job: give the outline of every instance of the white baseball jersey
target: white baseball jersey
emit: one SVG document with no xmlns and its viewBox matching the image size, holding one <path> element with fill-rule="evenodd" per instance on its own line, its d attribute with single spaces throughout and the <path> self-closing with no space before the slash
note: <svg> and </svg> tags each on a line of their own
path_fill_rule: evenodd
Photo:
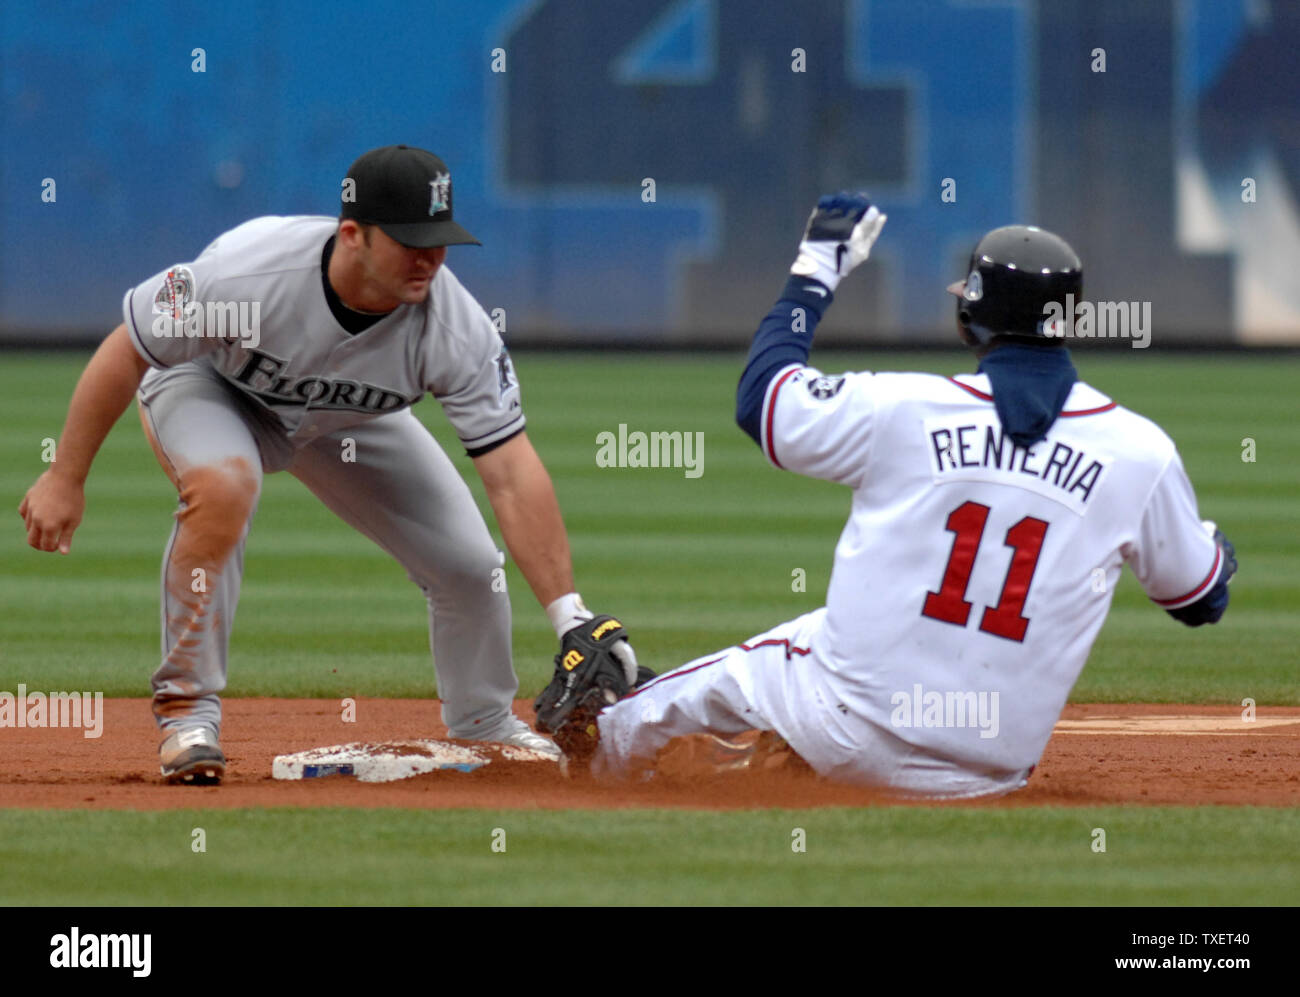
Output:
<svg viewBox="0 0 1300 997">
<path fill-rule="evenodd" d="M 194 359 L 211 365 L 226 381 L 275 415 L 294 445 L 411 405 L 428 392 L 438 399 L 465 447 L 471 451 L 489 446 L 523 429 L 524 419 L 517 382 L 501 338 L 488 316 L 445 264 L 439 268 L 423 304 L 402 305 L 359 334 L 350 334 L 337 323 L 322 292 L 321 262 L 323 249 L 338 221 L 322 215 L 256 218 L 220 236 L 192 263 L 174 266 L 126 292 L 123 303 L 126 327 L 137 350 L 154 368 L 168 368 Z"/>
<path fill-rule="evenodd" d="M 762 407 L 762 446 L 767 457 L 781 468 L 849 485 L 854 491 L 851 514 L 836 549 L 824 623 L 812 638 L 806 697 L 886 728 L 907 742 L 975 769 L 1016 771 L 1036 764 L 1105 618 L 1123 562 L 1129 564 L 1148 595 L 1167 610 L 1198 600 L 1218 578 L 1221 554 L 1199 519 L 1193 491 L 1172 441 L 1158 426 L 1078 382 L 1046 439 L 1025 450 L 1002 431 L 985 374 L 950 378 L 916 373 L 853 373 L 828 378 L 813 368 L 791 365 L 771 381 Z"/>
</svg>

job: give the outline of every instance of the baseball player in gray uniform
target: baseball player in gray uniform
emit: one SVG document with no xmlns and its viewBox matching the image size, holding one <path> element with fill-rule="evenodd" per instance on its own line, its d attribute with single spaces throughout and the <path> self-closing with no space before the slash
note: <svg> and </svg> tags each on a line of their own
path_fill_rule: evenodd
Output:
<svg viewBox="0 0 1300 997">
<path fill-rule="evenodd" d="M 409 407 L 428 392 L 438 399 L 483 481 L 506 545 L 560 637 L 593 617 L 575 590 L 567 537 L 551 480 L 527 437 L 518 383 L 501 337 L 483 309 L 444 264 L 448 245 L 478 242 L 453 219 L 451 177 L 444 162 L 427 151 L 400 145 L 372 150 L 355 161 L 343 183 L 341 217 L 261 217 L 221 235 L 191 263 L 174 265 L 126 292 L 124 319 L 94 354 L 74 392 L 54 463 L 33 485 L 20 505 L 31 547 L 65 553 L 84 510 L 84 482 L 99 446 L 134 394 L 156 457 L 179 493 L 179 511 L 162 563 L 162 662 L 152 677 L 153 709 L 163 736 L 159 765 L 168 783 L 218 783 L 226 770 L 218 739 L 229 642 L 241 581 L 245 540 L 266 473 L 287 469 L 344 520 L 397 558 L 428 600 L 431 642 L 444 720 L 451 736 L 528 747 L 558 757 L 558 749 L 511 713 L 518 682 L 512 664 L 510 604 L 498 572 L 503 562 L 467 485 Z M 632 648 L 623 640 L 618 650 L 632 672 L 636 666 Z"/>
</svg>

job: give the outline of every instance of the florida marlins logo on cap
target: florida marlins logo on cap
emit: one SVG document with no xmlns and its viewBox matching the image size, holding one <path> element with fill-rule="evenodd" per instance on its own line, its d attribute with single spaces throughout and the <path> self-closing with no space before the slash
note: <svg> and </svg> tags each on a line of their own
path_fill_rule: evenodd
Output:
<svg viewBox="0 0 1300 997">
<path fill-rule="evenodd" d="M 430 204 L 428 212 L 430 216 L 434 216 L 442 212 L 450 210 L 451 184 L 450 174 L 446 172 L 440 172 L 429 183 L 431 194 Z"/>
<path fill-rule="evenodd" d="M 429 248 L 461 244 L 479 244 L 477 240 L 452 219 L 452 182 L 449 168 L 444 161 L 429 151 L 405 145 L 393 145 L 370 150 L 355 161 L 347 173 L 355 196 L 341 203 L 340 218 L 377 226 L 392 239 L 409 248 Z"/>
</svg>

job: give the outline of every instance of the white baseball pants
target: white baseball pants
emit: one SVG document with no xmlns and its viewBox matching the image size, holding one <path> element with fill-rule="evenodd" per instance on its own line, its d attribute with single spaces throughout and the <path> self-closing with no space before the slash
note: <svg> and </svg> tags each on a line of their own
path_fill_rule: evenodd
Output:
<svg viewBox="0 0 1300 997">
<path fill-rule="evenodd" d="M 675 737 L 698 733 L 731 736 L 751 729 L 776 731 L 820 775 L 839 781 L 880 788 L 893 793 L 940 798 L 959 798 L 1007 793 L 1024 785 L 1029 772 L 1003 773 L 971 772 L 952 761 L 931 754 L 866 719 L 847 712 L 836 699 L 826 672 L 812 650 L 812 639 L 823 623 L 824 607 L 781 625 L 744 643 L 695 660 L 657 678 L 602 712 L 598 718 L 600 740 L 591 768 L 597 776 L 618 777 L 628 775 L 653 760 L 659 750 Z"/>
</svg>

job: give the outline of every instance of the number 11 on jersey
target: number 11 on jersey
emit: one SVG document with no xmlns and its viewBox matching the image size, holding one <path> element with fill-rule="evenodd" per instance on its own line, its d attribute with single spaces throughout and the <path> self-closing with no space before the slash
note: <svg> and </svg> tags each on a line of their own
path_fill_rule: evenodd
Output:
<svg viewBox="0 0 1300 997">
<path fill-rule="evenodd" d="M 956 535 L 939 590 L 928 592 L 922 611 L 923 616 L 962 627 L 967 625 L 972 607 L 965 596 L 990 510 L 989 506 L 967 500 L 951 512 L 946 520 L 946 530 Z M 1003 543 L 1014 551 L 997 605 L 983 609 L 979 630 L 992 635 L 1019 642 L 1023 640 L 1030 622 L 1022 613 L 1049 524 L 1035 517 L 1024 517 L 1007 531 Z"/>
</svg>

